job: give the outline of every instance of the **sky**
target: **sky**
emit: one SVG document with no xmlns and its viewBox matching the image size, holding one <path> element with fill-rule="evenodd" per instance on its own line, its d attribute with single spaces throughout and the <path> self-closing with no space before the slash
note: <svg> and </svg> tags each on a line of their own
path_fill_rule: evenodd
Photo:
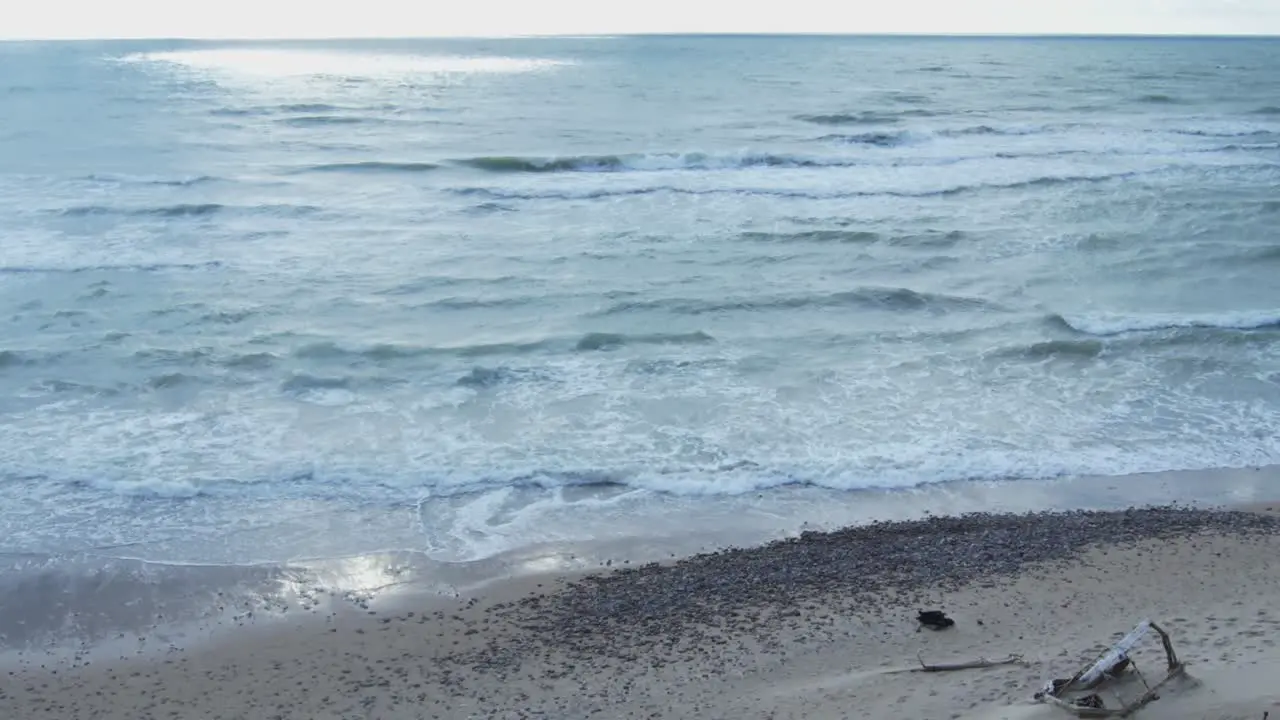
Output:
<svg viewBox="0 0 1280 720">
<path fill-rule="evenodd" d="M 643 0 L 636 2 L 589 0 L 37 0 L 30 2 L 4 2 L 0 14 L 0 37 L 12 39 L 61 38 L 270 38 L 630 34 L 637 33 L 823 33 L 1022 34 L 1280 34 L 1280 0 L 785 0 Z"/>
</svg>

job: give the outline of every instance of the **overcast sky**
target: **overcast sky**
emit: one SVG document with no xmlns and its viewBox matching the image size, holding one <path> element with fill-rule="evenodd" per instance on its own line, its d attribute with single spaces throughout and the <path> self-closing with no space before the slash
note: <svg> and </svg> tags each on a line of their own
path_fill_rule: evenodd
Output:
<svg viewBox="0 0 1280 720">
<path fill-rule="evenodd" d="M 198 37 L 233 38 L 588 34 L 732 32 L 929 33 L 1019 33 L 1280 34 L 1280 0 L 785 0 L 643 0 L 625 3 L 606 0 L 196 0 L 11 0 L 0 11 L 0 38 Z"/>
</svg>

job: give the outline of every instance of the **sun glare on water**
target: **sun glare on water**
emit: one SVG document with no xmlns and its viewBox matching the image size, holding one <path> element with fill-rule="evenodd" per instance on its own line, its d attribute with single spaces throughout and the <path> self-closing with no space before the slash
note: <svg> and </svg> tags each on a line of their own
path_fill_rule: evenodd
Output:
<svg viewBox="0 0 1280 720">
<path fill-rule="evenodd" d="M 235 75 L 277 78 L 325 76 L 350 77 L 395 77 L 433 75 L 529 73 L 549 69 L 568 64 L 560 60 L 495 56 L 426 55 L 309 50 L 257 49 L 210 49 L 198 50 L 140 53 L 124 56 L 124 62 L 155 63 L 200 71 Z"/>
</svg>

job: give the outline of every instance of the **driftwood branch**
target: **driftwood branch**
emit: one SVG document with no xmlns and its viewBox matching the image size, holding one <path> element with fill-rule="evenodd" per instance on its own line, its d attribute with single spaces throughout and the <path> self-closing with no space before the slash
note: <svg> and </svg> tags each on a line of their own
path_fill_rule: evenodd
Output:
<svg viewBox="0 0 1280 720">
<path fill-rule="evenodd" d="M 990 661 L 983 658 L 975 661 L 959 663 L 935 664 L 927 664 L 923 660 L 919 652 L 916 656 L 922 667 L 910 669 L 913 672 L 944 672 L 986 668 L 1004 665 L 1023 664 L 1023 658 L 1019 655 L 1013 654 L 1002 660 Z"/>
</svg>

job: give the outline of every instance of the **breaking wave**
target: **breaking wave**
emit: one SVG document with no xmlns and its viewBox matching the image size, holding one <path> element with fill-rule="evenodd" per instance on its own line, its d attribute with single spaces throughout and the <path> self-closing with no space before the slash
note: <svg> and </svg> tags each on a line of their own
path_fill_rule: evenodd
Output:
<svg viewBox="0 0 1280 720">
<path fill-rule="evenodd" d="M 911 136 L 906 132 L 868 132 L 853 135 L 835 134 L 823 136 L 818 140 L 886 148 L 897 147 L 907 143 Z"/>
<path fill-rule="evenodd" d="M 1237 330 L 1241 331 L 1271 329 L 1280 329 L 1280 310 L 1269 310 L 1196 315 L 1158 314 L 1160 313 L 1126 315 L 1105 313 L 1077 315 L 1053 315 L 1050 320 L 1082 334 L 1104 337 L 1130 333 L 1169 330 L 1206 329 Z"/>
<path fill-rule="evenodd" d="M 782 154 L 743 154 L 719 156 L 705 153 L 673 153 L 597 155 L 554 157 L 485 156 L 453 160 L 453 164 L 487 172 L 504 173 L 610 172 L 736 169 L 759 167 L 823 167 L 848 165 L 853 161 L 837 159 L 821 159 Z"/>
<path fill-rule="evenodd" d="M 590 333 L 581 338 L 575 348 L 580 351 L 591 351 L 615 349 L 626 345 L 641 344 L 675 345 L 690 344 L 700 344 L 714 342 L 714 337 L 700 331 L 691 333 L 675 334 L 647 334 L 631 335 L 616 333 Z"/>
<path fill-rule="evenodd" d="M 281 391 L 292 394 L 300 394 L 315 390 L 327 390 L 346 389 L 350 387 L 353 379 L 346 377 L 329 377 L 317 376 L 304 373 L 297 373 L 281 384 Z"/>
<path fill-rule="evenodd" d="M 1048 340 L 1014 347 L 1002 348 L 991 353 L 993 357 L 1039 362 L 1045 360 L 1070 358 L 1091 359 L 1101 355 L 1105 348 L 1104 342 L 1090 338 L 1089 340 Z"/>
<path fill-rule="evenodd" d="M 1000 128 L 985 124 L 974 126 L 940 130 L 937 134 L 944 137 L 993 136 L 1024 136 L 1040 134 L 1055 129 L 1051 127 L 1044 127 Z"/>
<path fill-rule="evenodd" d="M 796 115 L 795 119 L 814 124 L 825 125 L 873 125 L 896 124 L 908 118 L 931 117 L 937 114 L 933 112 L 919 109 L 914 109 L 896 112 L 866 111 L 851 113 L 812 114 Z"/>
<path fill-rule="evenodd" d="M 664 194 L 699 196 L 724 195 L 763 196 L 785 198 L 823 200 L 863 197 L 897 197 L 912 198 L 945 197 L 992 190 L 1028 189 L 1074 184 L 1095 183 L 1130 178 L 1160 170 L 1142 172 L 1136 171 L 1108 173 L 1092 175 L 1046 176 L 1007 183 L 989 183 L 967 184 L 932 190 L 916 191 L 850 191 L 816 192 L 768 188 L 710 188 L 700 189 L 670 186 L 655 186 L 610 190 L 591 190 L 576 192 L 551 192 L 533 193 L 481 187 L 451 188 L 449 192 L 465 196 L 480 196 L 497 200 L 583 200 Z"/>
<path fill-rule="evenodd" d="M 218 181 L 222 178 L 208 175 L 204 175 L 176 178 L 169 178 L 149 176 L 135 176 L 115 174 L 104 174 L 96 173 L 85 176 L 85 179 L 94 182 L 179 187 L 188 187 Z"/>
<path fill-rule="evenodd" d="M 928 230 L 913 234 L 888 234 L 865 230 L 828 229 L 786 232 L 751 231 L 740 233 L 738 237 L 743 241 L 781 244 L 798 243 L 867 245 L 880 243 L 904 247 L 925 247 L 933 249 L 951 247 L 965 238 L 967 234 L 958 230 L 946 231 Z"/>
<path fill-rule="evenodd" d="M 783 232 L 764 232 L 754 231 L 741 233 L 739 236 L 742 240 L 755 242 L 786 243 L 798 242 L 868 244 L 879 242 L 883 239 L 881 234 L 873 231 L 839 230 L 812 230 L 789 233 Z"/>
<path fill-rule="evenodd" d="M 300 172 L 342 172 L 365 173 L 393 173 L 402 172 L 407 173 L 437 170 L 440 166 L 434 163 L 422 162 L 365 161 L 364 161 L 359 162 L 321 164 L 305 168 Z"/>
<path fill-rule="evenodd" d="M 694 315 L 740 311 L 785 310 L 847 306 L 878 310 L 940 312 L 974 310 L 1004 310 L 1000 306 L 981 298 L 921 292 L 903 288 L 868 287 L 843 292 L 784 296 L 744 298 L 737 300 L 720 300 L 675 298 L 617 303 L 603 311 L 601 315 L 614 315 L 642 311 L 662 311 L 682 315 Z"/>
<path fill-rule="evenodd" d="M 532 341 L 452 346 L 423 346 L 384 344 L 361 347 L 350 347 L 331 342 L 318 342 L 301 346 L 292 353 L 295 358 L 310 360 L 335 361 L 347 365 L 365 363 L 378 364 L 423 357 L 456 357 L 471 358 L 493 356 L 517 356 L 537 352 L 589 352 L 610 350 L 633 345 L 695 345 L 715 342 L 714 337 L 704 332 L 699 331 L 687 333 L 641 333 L 637 334 L 602 332 L 593 332 L 579 336 L 555 337 Z M 275 359 L 269 356 L 266 363 Z"/>
<path fill-rule="evenodd" d="M 1236 138 L 1269 136 L 1275 134 L 1267 130 L 1214 131 L 1199 129 L 1177 129 L 1170 131 L 1175 134 L 1200 137 Z"/>
</svg>

